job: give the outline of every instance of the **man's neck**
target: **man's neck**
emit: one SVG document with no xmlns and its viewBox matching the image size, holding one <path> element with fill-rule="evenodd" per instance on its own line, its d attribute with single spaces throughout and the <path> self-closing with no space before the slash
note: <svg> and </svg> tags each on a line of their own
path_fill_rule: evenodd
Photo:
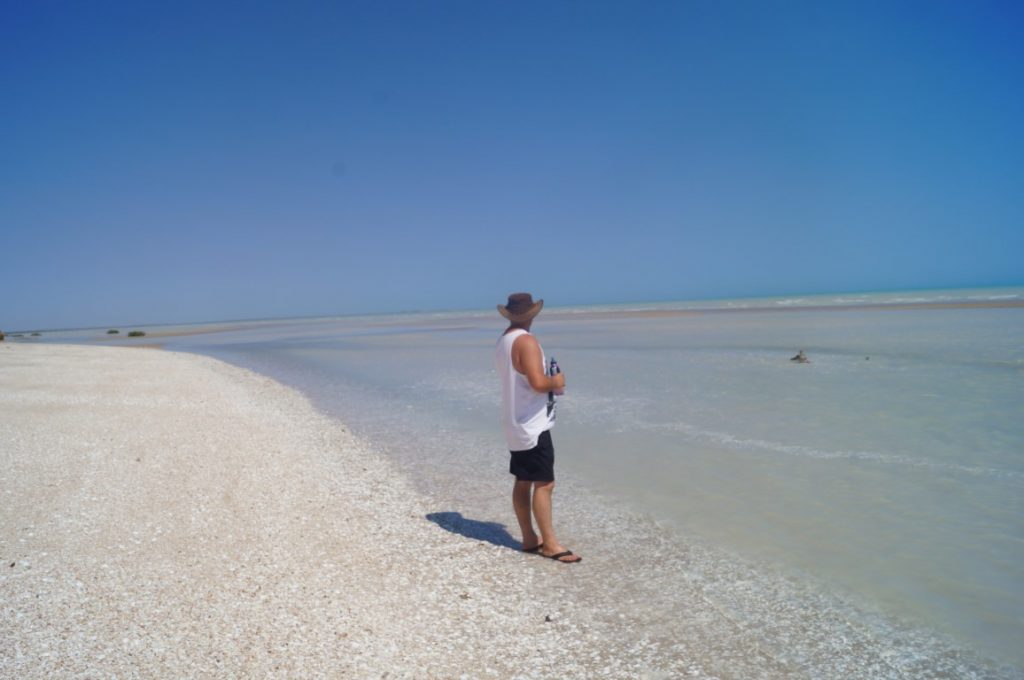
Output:
<svg viewBox="0 0 1024 680">
<path fill-rule="evenodd" d="M 529 332 L 531 324 L 529 323 L 524 325 L 518 324 L 510 324 L 508 328 L 504 331 L 503 335 L 512 332 L 516 330 L 521 330 Z"/>
</svg>

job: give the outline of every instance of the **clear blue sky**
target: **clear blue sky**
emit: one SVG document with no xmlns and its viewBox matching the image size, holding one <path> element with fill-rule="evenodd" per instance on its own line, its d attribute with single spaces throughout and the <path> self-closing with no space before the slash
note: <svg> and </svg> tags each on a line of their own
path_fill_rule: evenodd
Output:
<svg viewBox="0 0 1024 680">
<path fill-rule="evenodd" d="M 2 2 L 0 25 L 0 328 L 17 329 L 447 308 L 490 308 L 512 290 L 530 290 L 557 304 L 1024 283 L 1024 5 L 1018 2 L 492 2 L 262 3 Z"/>
</svg>

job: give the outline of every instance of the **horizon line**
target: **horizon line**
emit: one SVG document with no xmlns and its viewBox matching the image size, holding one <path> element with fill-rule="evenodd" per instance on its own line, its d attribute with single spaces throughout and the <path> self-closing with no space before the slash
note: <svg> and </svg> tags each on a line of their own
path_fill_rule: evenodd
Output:
<svg viewBox="0 0 1024 680">
<path fill-rule="evenodd" d="M 216 324 L 271 322 L 398 315 L 480 313 L 488 308 L 468 308 L 403 309 L 387 311 L 332 313 L 307 315 L 237 318 L 126 324 L 104 324 L 74 327 L 18 329 L 4 332 L 9 336 L 16 334 L 30 333 L 83 331 L 103 329 L 137 328 L 153 328 L 173 326 L 194 326 Z M 549 306 L 549 310 L 566 310 L 584 307 L 619 306 L 630 305 L 686 303 L 709 303 L 734 300 L 766 300 L 797 297 L 820 297 L 840 295 L 875 295 L 899 293 L 983 290 L 988 289 L 1024 289 L 1024 282 L 1010 285 L 996 284 L 953 287 L 945 286 L 886 289 L 850 290 L 823 292 L 810 292 L 758 295 L 750 295 L 655 299 L 600 303 L 570 303 Z"/>
</svg>

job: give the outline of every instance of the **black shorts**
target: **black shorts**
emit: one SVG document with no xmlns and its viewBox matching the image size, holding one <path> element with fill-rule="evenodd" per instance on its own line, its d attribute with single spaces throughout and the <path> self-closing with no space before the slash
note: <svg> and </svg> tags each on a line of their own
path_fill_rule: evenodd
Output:
<svg viewBox="0 0 1024 680">
<path fill-rule="evenodd" d="M 554 481 L 554 450 L 550 430 L 541 433 L 536 446 L 531 449 L 520 451 L 511 451 L 509 471 L 520 481 L 534 481 L 547 482 Z"/>
</svg>

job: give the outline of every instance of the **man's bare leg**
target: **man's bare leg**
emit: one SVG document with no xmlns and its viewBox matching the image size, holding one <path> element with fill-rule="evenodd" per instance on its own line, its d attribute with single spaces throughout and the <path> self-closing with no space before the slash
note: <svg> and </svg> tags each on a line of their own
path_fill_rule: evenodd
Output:
<svg viewBox="0 0 1024 680">
<path fill-rule="evenodd" d="M 568 550 L 558 542 L 553 528 L 552 513 L 552 495 L 555 484 L 552 480 L 551 482 L 533 482 L 534 490 L 532 502 L 533 515 L 536 519 L 543 545 L 541 553 L 546 556 L 552 556 Z M 575 562 L 581 559 L 577 554 L 561 557 L 559 561 L 568 562 Z"/>
<path fill-rule="evenodd" d="M 538 546 L 540 542 L 534 529 L 531 512 L 531 490 L 534 482 L 523 480 L 516 480 L 513 490 L 513 504 L 516 516 L 521 530 L 523 550 L 530 550 Z"/>
</svg>

